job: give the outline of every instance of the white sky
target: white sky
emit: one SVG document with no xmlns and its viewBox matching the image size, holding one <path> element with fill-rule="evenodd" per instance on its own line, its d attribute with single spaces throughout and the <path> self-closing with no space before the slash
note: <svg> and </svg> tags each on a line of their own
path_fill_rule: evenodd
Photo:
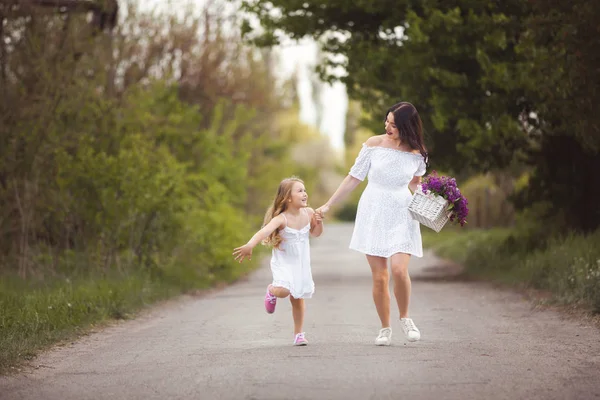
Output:
<svg viewBox="0 0 600 400">
<path fill-rule="evenodd" d="M 315 127 L 317 115 L 317 106 L 322 108 L 322 117 L 321 126 L 317 128 L 328 137 L 333 148 L 338 151 L 343 151 L 343 136 L 345 128 L 345 118 L 348 100 L 345 86 L 340 83 L 331 85 L 324 83 L 319 106 L 313 100 L 309 76 L 316 63 L 317 45 L 312 39 L 304 39 L 299 43 L 290 41 L 278 49 L 280 61 L 279 73 L 282 78 L 290 77 L 297 69 L 299 78 L 298 90 L 300 105 L 300 120 Z M 173 10 L 178 5 L 184 6 L 192 2 L 202 7 L 206 0 L 137 0 L 142 9 L 160 6 Z"/>
</svg>

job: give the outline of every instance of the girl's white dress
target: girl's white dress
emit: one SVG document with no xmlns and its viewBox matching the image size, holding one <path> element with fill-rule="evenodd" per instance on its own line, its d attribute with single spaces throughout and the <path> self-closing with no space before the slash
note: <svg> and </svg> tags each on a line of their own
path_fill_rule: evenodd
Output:
<svg viewBox="0 0 600 400">
<path fill-rule="evenodd" d="M 311 267 L 309 238 L 310 232 L 310 219 L 306 226 L 298 230 L 288 227 L 286 217 L 286 226 L 280 233 L 283 240 L 280 245 L 280 249 L 273 248 L 271 260 L 271 268 L 273 279 L 272 285 L 285 288 L 289 290 L 292 297 L 297 299 L 304 298 L 311 298 L 315 288 L 312 276 Z"/>
<path fill-rule="evenodd" d="M 406 253 L 422 257 L 422 242 L 419 223 L 410 216 L 408 209 L 412 196 L 408 186 L 414 176 L 423 176 L 426 170 L 426 165 L 422 155 L 384 147 L 370 146 L 364 144 L 351 169 L 349 174 L 362 181 L 368 176 L 368 184 L 361 196 L 358 206 L 353 235 L 349 247 L 354 250 L 370 255 L 384 257 L 389 257 L 397 253 Z"/>
</svg>

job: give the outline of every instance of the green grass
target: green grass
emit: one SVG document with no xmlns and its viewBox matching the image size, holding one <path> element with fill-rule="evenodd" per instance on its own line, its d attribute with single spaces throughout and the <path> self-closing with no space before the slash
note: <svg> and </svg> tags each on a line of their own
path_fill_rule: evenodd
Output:
<svg viewBox="0 0 600 400">
<path fill-rule="evenodd" d="M 22 360 L 32 358 L 39 349 L 80 332 L 94 324 L 113 318 L 125 318 L 132 312 L 144 305 L 177 293 L 177 289 L 169 285 L 163 285 L 142 274 L 137 274 L 118 279 L 103 278 L 99 277 L 72 281 L 66 280 L 49 282 L 43 285 L 35 284 L 30 285 L 15 278 L 7 278 L 0 286 L 0 307 L 2 311 L 0 318 L 0 370 L 4 370 Z"/>
<path fill-rule="evenodd" d="M 449 226 L 444 228 L 441 232 L 437 233 L 427 228 L 422 228 L 423 243 L 424 247 L 430 248 L 436 252 L 439 256 L 450 259 L 459 263 L 465 263 L 469 255 L 474 249 L 489 245 L 491 243 L 499 243 L 506 239 L 511 232 L 507 229 L 483 230 L 469 230 L 457 228 L 453 226 Z"/>
<path fill-rule="evenodd" d="M 207 288 L 218 282 L 234 280 L 256 266 L 259 256 L 253 262 L 226 269 L 221 274 L 210 274 L 183 266 L 162 271 L 137 269 L 128 273 L 94 274 L 78 278 L 56 277 L 49 279 L 24 281 L 15 276 L 3 276 L 0 282 L 0 373 L 7 373 L 24 361 L 32 359 L 40 351 L 59 341 L 72 338 L 84 333 L 92 327 L 110 320 L 130 318 L 143 307 L 158 301 L 181 294 L 187 291 Z"/>
<path fill-rule="evenodd" d="M 447 227 L 438 234 L 430 230 L 423 230 L 424 246 L 432 249 L 441 257 L 453 260 L 463 265 L 468 276 L 486 279 L 514 286 L 544 290 L 550 293 L 554 302 L 582 306 L 600 314 L 600 235 L 600 231 L 587 235 L 572 234 L 543 240 L 540 236 L 532 232 L 525 232 L 514 229 L 462 230 L 451 227 Z"/>
</svg>

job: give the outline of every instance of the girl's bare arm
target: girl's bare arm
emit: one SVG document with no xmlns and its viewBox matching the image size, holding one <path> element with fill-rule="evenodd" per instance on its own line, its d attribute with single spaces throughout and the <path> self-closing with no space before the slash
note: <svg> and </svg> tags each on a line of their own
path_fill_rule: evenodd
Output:
<svg viewBox="0 0 600 400">
<path fill-rule="evenodd" d="M 254 247 L 265 239 L 273 232 L 278 228 L 283 226 L 285 222 L 284 217 L 280 214 L 275 217 L 266 225 L 260 230 L 248 241 L 247 245 Z"/>
<path fill-rule="evenodd" d="M 272 220 L 254 235 L 245 245 L 238 247 L 234 249 L 233 255 L 236 261 L 242 262 L 246 256 L 249 260 L 251 259 L 252 251 L 254 247 L 265 239 L 273 232 L 278 228 L 284 225 L 285 221 L 283 216 L 280 214 L 272 219 Z"/>
<path fill-rule="evenodd" d="M 309 208 L 310 220 L 310 226 L 311 224 L 310 232 L 311 236 L 318 237 L 323 233 L 323 225 L 322 218 L 320 214 L 315 212 L 313 209 Z"/>
</svg>

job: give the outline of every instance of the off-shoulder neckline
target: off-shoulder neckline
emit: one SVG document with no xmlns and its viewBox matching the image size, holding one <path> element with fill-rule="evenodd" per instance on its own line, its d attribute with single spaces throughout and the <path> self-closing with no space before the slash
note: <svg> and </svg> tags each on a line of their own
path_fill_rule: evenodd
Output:
<svg viewBox="0 0 600 400">
<path fill-rule="evenodd" d="M 415 153 L 401 150 L 387 147 L 379 146 L 369 146 L 365 143 L 363 143 L 363 147 L 365 147 L 369 149 L 381 149 L 388 150 L 400 153 L 409 154 L 411 155 L 423 157 L 422 154 L 418 153 Z"/>
</svg>

